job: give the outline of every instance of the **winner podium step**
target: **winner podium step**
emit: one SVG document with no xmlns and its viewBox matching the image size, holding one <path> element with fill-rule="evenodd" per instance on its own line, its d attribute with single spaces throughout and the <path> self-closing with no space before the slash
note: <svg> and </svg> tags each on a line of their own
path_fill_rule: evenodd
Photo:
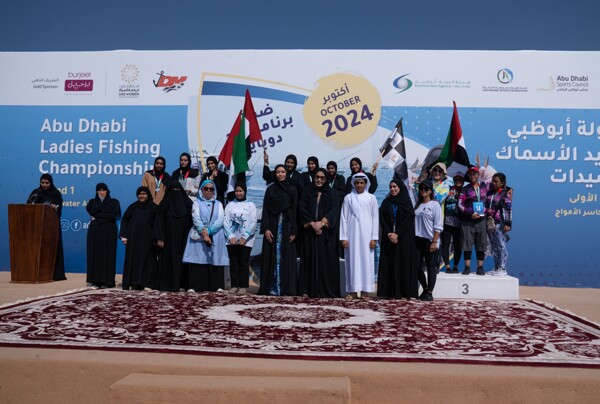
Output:
<svg viewBox="0 0 600 404">
<path fill-rule="evenodd" d="M 469 275 L 453 274 L 448 274 L 441 272 L 437 275 L 437 279 L 433 294 L 434 298 L 471 299 L 519 300 L 519 282 L 517 278 L 508 275 L 504 276 L 491 276 L 489 272 L 485 275 L 477 275 L 473 273 Z"/>
</svg>

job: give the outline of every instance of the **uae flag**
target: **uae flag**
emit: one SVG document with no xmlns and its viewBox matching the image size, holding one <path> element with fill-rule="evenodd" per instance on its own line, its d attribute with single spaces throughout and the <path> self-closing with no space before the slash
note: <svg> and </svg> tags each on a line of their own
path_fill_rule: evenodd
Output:
<svg viewBox="0 0 600 404">
<path fill-rule="evenodd" d="M 447 138 L 444 146 L 436 162 L 436 163 L 441 162 L 445 164 L 448 169 L 454 163 L 466 167 L 471 166 L 468 155 L 466 150 L 465 143 L 457 111 L 456 103 L 453 100 L 454 109 Z"/>
<path fill-rule="evenodd" d="M 225 144 L 219 155 L 219 160 L 227 167 L 229 167 L 229 180 L 227 193 L 234 191 L 236 182 L 245 182 L 245 175 L 249 168 L 248 161 L 251 156 L 251 143 L 262 140 L 262 137 L 254 108 L 252 102 L 249 91 L 246 89 L 244 108 L 239 113 L 229 134 Z"/>
</svg>

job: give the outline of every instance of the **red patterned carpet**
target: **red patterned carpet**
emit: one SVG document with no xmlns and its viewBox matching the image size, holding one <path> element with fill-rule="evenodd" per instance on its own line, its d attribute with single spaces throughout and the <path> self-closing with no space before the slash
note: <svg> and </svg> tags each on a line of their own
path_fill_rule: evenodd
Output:
<svg viewBox="0 0 600 404">
<path fill-rule="evenodd" d="M 410 361 L 547 366 L 567 366 L 600 368 L 600 326 L 558 309 L 531 301 L 482 301 L 438 300 L 431 302 L 387 300 L 355 301 L 348 302 L 342 299 L 279 298 L 221 293 L 194 294 L 126 291 L 107 289 L 80 291 L 6 306 L 0 309 L 0 346 L 118 350 L 328 360 Z"/>
</svg>

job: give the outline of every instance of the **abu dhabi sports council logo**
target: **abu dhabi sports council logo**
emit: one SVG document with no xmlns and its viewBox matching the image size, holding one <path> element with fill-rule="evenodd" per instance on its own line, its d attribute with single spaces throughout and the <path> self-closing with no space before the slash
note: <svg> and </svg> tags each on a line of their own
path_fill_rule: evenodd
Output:
<svg viewBox="0 0 600 404">
<path fill-rule="evenodd" d="M 497 76 L 498 81 L 503 84 L 508 84 L 512 82 L 514 77 L 514 76 L 513 72 L 509 69 L 507 68 L 503 68 L 498 71 Z"/>
<path fill-rule="evenodd" d="M 537 91 L 552 92 L 587 92 L 589 88 L 589 75 L 575 75 L 559 75 L 555 78 L 552 76 L 549 77 L 548 84 L 537 88 Z"/>
<path fill-rule="evenodd" d="M 393 82 L 393 86 L 399 90 L 399 91 L 395 93 L 398 94 L 409 90 L 413 85 L 413 81 L 407 78 L 406 78 L 410 73 L 397 77 Z"/>
</svg>

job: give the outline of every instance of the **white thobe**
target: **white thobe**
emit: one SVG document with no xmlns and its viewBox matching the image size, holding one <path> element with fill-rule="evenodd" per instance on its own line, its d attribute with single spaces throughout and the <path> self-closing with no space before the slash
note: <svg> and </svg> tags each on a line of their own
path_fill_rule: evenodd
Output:
<svg viewBox="0 0 600 404">
<path fill-rule="evenodd" d="M 340 240 L 347 240 L 350 246 L 345 251 L 346 293 L 362 292 L 374 292 L 374 249 L 369 248 L 370 240 L 379 240 L 379 218 L 377 202 L 375 196 L 365 191 L 359 194 L 354 191 L 345 197 L 342 208 L 340 223 Z"/>
</svg>

